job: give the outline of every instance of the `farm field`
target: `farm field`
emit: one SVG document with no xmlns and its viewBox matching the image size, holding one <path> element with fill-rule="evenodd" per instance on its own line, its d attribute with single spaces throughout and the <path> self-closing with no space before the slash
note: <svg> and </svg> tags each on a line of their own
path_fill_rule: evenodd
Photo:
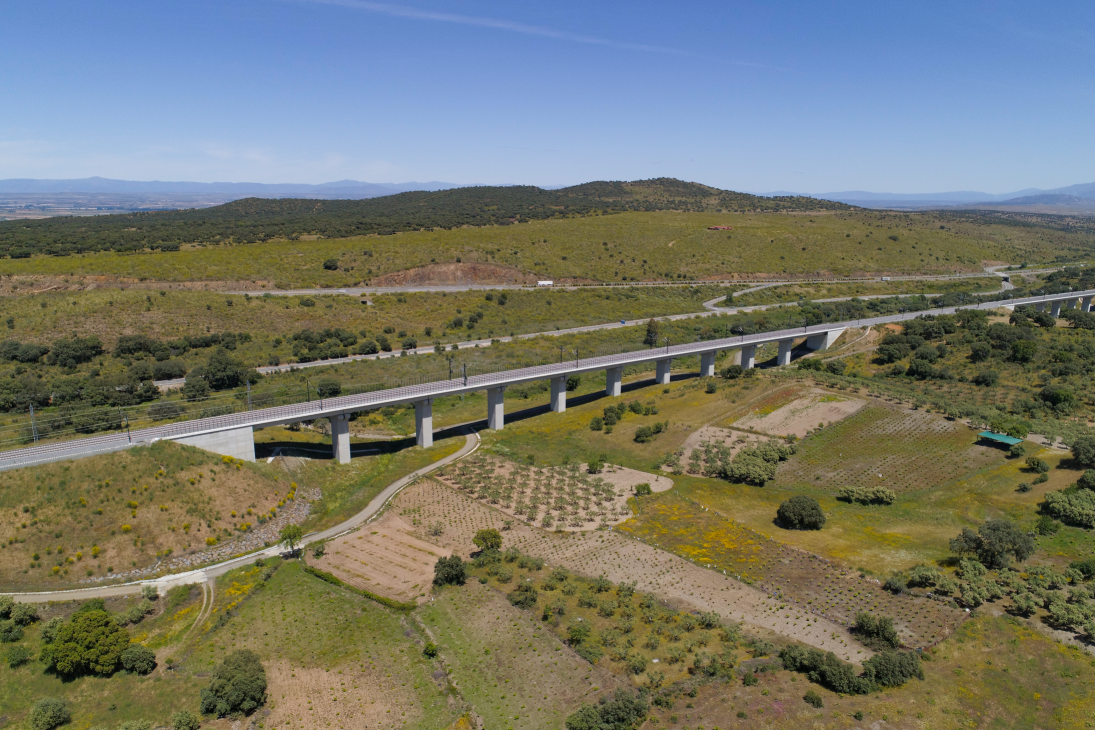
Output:
<svg viewBox="0 0 1095 730">
<path fill-rule="evenodd" d="M 440 470 L 436 478 L 518 519 L 546 528 L 567 531 L 599 529 L 622 522 L 632 514 L 627 502 L 639 484 L 645 484 L 654 492 L 665 492 L 673 486 L 669 478 L 605 464 L 600 474 L 590 475 L 587 464 L 571 464 L 556 468 L 540 469 L 517 463 L 475 456 L 449 468 Z"/>
<path fill-rule="evenodd" d="M 448 556 L 449 552 L 411 536 L 412 526 L 389 512 L 363 529 L 334 539 L 324 545 L 325 554 L 312 560 L 314 566 L 335 576 L 351 586 L 401 602 L 423 602 L 432 583 L 434 565 L 439 558 Z"/>
<path fill-rule="evenodd" d="M 500 592 L 471 580 L 465 587 L 448 587 L 417 613 L 425 629 L 440 648 L 440 656 L 450 673 L 451 680 L 466 701 L 474 708 L 486 727 L 518 730 L 562 728 L 565 717 L 583 702 L 593 702 L 597 696 L 625 683 L 608 671 L 591 665 L 553 636 L 537 617 L 512 606 Z"/>
<path fill-rule="evenodd" d="M 1085 727 L 1092 711 L 1092 699 L 1085 689 L 1095 678 L 1088 654 L 1053 642 L 1018 619 L 978 614 L 960 626 L 953 637 L 930 652 L 930 661 L 923 661 L 924 680 L 913 680 L 901 688 L 888 688 L 868 696 L 840 695 L 806 681 L 805 676 L 776 669 L 757 673 L 760 682 L 750 688 L 737 679 L 729 684 L 696 684 L 696 698 L 692 698 L 687 684 L 670 694 L 671 707 L 655 707 L 644 728 L 665 727 L 770 727 L 790 730 L 805 727 L 839 730 L 870 727 L 903 729 L 977 727 L 1016 729 L 1039 727 Z M 823 706 L 815 709 L 802 700 L 807 689 L 821 696 Z M 742 665 L 751 667 L 779 665 L 767 659 Z M 862 722 L 854 716 L 862 712 Z"/>
<path fill-rule="evenodd" d="M 609 281 L 719 278 L 737 273 L 801 276 L 895 273 L 947 273 L 979 271 L 982 261 L 1012 262 L 1054 260 L 1059 254 L 1081 259 L 1090 242 L 1084 232 L 1066 232 L 942 218 L 935 214 L 900 214 L 874 211 L 818 212 L 808 214 L 645 212 L 535 221 L 518 225 L 412 232 L 341 239 L 282 241 L 243 245 L 186 246 L 179 252 L 92 253 L 0 261 L 0 276 L 101 276 L 162 281 L 251 282 L 257 288 L 342 287 L 364 282 L 383 284 L 386 276 L 418 267 L 459 263 L 504 267 L 510 277 L 546 278 L 558 281 Z M 732 225 L 733 231 L 708 231 L 711 225 Z M 322 262 L 336 258 L 338 267 L 328 271 Z M 452 278 L 451 269 L 436 274 Z"/>
<path fill-rule="evenodd" d="M 516 547 L 524 553 L 545 560 L 548 566 L 558 566 L 591 579 L 602 574 L 613 583 L 635 582 L 637 592 L 655 594 L 674 610 L 717 611 L 723 618 L 742 623 L 750 633 L 767 637 L 784 635 L 836 653 L 852 661 L 871 654 L 850 636 L 846 628 L 822 617 L 814 616 L 708 567 L 675 555 L 615 530 L 556 534 L 516 522 L 503 532 L 505 545 Z M 392 502 L 400 517 L 417 519 L 421 526 L 417 535 L 465 556 L 473 550 L 471 539 L 477 530 L 487 528 L 504 529 L 507 516 L 433 480 L 424 480 L 404 490 Z M 443 529 L 440 536 L 428 537 L 425 526 L 440 522 Z"/>
</svg>

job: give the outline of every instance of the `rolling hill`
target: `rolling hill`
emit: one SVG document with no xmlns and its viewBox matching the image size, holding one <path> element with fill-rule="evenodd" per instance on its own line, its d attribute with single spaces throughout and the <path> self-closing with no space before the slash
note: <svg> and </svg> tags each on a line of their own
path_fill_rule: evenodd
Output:
<svg viewBox="0 0 1095 730">
<path fill-rule="evenodd" d="M 99 251 L 177 250 L 183 244 L 210 243 L 254 243 L 279 239 L 295 240 L 302 236 L 332 238 L 422 230 L 508 225 L 537 220 L 611 214 L 632 211 L 802 211 L 849 210 L 847 205 L 804 197 L 760 197 L 672 179 L 659 179 L 633 182 L 594 182 L 551 191 L 531 186 L 457 188 L 448 190 L 408 192 L 364 200 L 338 200 L 245 198 L 212 208 L 134 213 L 87 218 L 58 218 L 36 221 L 12 221 L 0 223 L 0 257 L 25 258 L 40 254 L 56 256 Z"/>
</svg>

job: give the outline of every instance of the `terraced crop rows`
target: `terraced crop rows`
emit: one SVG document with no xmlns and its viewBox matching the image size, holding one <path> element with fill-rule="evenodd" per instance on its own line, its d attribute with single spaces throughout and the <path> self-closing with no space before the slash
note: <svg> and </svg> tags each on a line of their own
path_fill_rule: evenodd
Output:
<svg viewBox="0 0 1095 730">
<path fill-rule="evenodd" d="M 773 596 L 804 611 L 847 625 L 854 623 L 856 614 L 861 611 L 893 617 L 903 642 L 909 646 L 923 646 L 936 643 L 951 633 L 964 615 L 955 607 L 929 599 L 894 595 L 882 589 L 877 581 L 863 577 L 857 572 L 748 529 L 726 517 L 695 502 L 667 493 L 646 503 L 640 515 L 617 528 L 648 543 L 673 552 L 697 564 L 740 577 Z"/>
<path fill-rule="evenodd" d="M 870 403 L 852 417 L 818 431 L 801 445 L 797 454 L 780 467 L 773 487 L 788 487 L 798 484 L 835 491 L 845 486 L 885 486 L 900 494 L 929 488 L 946 483 L 964 474 L 1003 462 L 1004 456 L 998 449 L 977 445 L 975 433 L 962 425 L 924 411 L 911 411 Z"/>
</svg>

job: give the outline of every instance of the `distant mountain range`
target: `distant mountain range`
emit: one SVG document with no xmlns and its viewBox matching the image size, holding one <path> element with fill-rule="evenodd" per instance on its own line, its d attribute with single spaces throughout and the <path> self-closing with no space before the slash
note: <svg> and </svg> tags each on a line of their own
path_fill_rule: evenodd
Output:
<svg viewBox="0 0 1095 730">
<path fill-rule="evenodd" d="M 1003 194 L 995 194 L 973 191 L 960 191 L 905 194 L 862 191 L 846 191 L 811 194 L 799 193 L 797 194 L 869 208 L 901 208 L 916 209 L 946 207 L 966 207 L 983 205 L 1000 206 L 1060 206 L 1090 209 L 1095 207 L 1095 182 L 1047 190 L 1030 188 Z M 796 194 L 781 191 L 764 194 L 773 196 L 792 195 Z"/>
<path fill-rule="evenodd" d="M 0 179 L 0 194 L 112 194 L 135 195 L 214 195 L 220 197 L 313 197 L 329 199 L 364 199 L 411 191 L 432 191 L 462 187 L 458 184 L 441 182 L 375 183 L 347 180 L 318 184 L 281 184 L 213 182 L 215 183 L 117 180 L 99 177 L 79 179 Z"/>
<path fill-rule="evenodd" d="M 352 180 L 343 180 L 319 184 L 228 182 L 205 183 L 184 181 L 132 181 L 92 177 L 80 179 L 0 179 L 0 196 L 8 196 L 11 200 L 0 200 L 0 208 L 35 208 L 34 213 L 46 215 L 70 214 L 84 208 L 91 212 L 110 212 L 126 210 L 203 207 L 249 197 L 272 198 L 308 198 L 332 200 L 367 199 L 414 191 L 437 191 L 468 187 L 455 183 L 439 182 L 375 183 Z M 1046 190 L 1031 188 L 1000 194 L 971 191 L 955 191 L 931 193 L 892 193 L 855 190 L 812 194 L 781 191 L 758 194 L 766 197 L 789 196 L 813 198 L 869 208 L 905 209 L 958 208 L 982 208 L 1095 213 L 1095 182 Z M 43 196 L 58 198 L 45 203 L 40 200 Z M 114 199 L 104 204 L 104 196 Z M 558 189 L 560 185 L 542 189 Z"/>
</svg>

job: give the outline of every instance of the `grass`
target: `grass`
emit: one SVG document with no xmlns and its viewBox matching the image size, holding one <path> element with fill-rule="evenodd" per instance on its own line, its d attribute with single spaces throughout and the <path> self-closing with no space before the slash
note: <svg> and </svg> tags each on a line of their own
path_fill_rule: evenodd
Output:
<svg viewBox="0 0 1095 730">
<path fill-rule="evenodd" d="M 598 588 L 594 580 L 573 575 L 560 582 L 552 580 L 548 570 L 522 570 L 517 563 L 504 563 L 500 566 L 511 572 L 511 577 L 485 566 L 474 569 L 472 575 L 502 593 L 508 593 L 520 585 L 533 585 L 539 592 L 537 605 L 522 614 L 567 643 L 570 627 L 588 625 L 591 634 L 579 644 L 597 653 L 586 659 L 596 659 L 592 663 L 623 677 L 630 677 L 633 685 L 650 684 L 652 675 L 661 674 L 654 682 L 670 684 L 687 678 L 694 659 L 701 654 L 710 656 L 738 648 L 738 629 L 702 628 L 694 616 L 665 607 L 651 595 L 649 605 L 644 606 L 644 593 L 629 593 L 607 581 Z M 550 609 L 550 619 L 544 619 L 546 607 Z"/>
<path fill-rule="evenodd" d="M 890 727 L 979 728 L 1085 727 L 1089 725 L 1094 701 L 1085 689 L 1095 678 L 1089 656 L 1079 649 L 1060 645 L 1020 620 L 977 613 L 923 663 L 925 680 L 912 680 L 901 688 L 888 688 L 868 696 L 838 695 L 808 681 L 806 676 L 780 670 L 758 673 L 759 684 L 747 688 L 739 680 L 729 687 L 720 683 L 699 685 L 695 700 L 687 694 L 688 686 L 674 687 L 672 708 L 653 708 L 658 724 L 648 721 L 648 726 L 724 728 L 763 726 L 779 728 L 821 727 L 832 728 Z M 809 689 L 823 697 L 824 709 L 813 709 L 802 700 Z M 862 712 L 862 722 L 853 716 Z"/>
<path fill-rule="evenodd" d="M 236 530 L 244 521 L 258 525 L 260 515 L 277 508 L 291 489 L 289 476 L 275 467 L 232 461 L 198 449 L 166 442 L 121 452 L 0 473 L 0 560 L 7 588 L 55 588 L 92 576 L 103 577 L 135 567 L 146 567 L 164 556 L 205 548 L 206 537 Z"/>
<path fill-rule="evenodd" d="M 120 672 L 109 678 L 91 676 L 68 680 L 43 672 L 41 665 L 33 658 L 27 665 L 14 669 L 4 666 L 0 690 L 0 715 L 17 724 L 24 721 L 34 701 L 43 697 L 60 697 L 68 700 L 73 718 L 72 727 L 112 726 L 128 720 L 149 719 L 160 725 L 168 724 L 172 713 L 185 708 L 196 712 L 199 689 L 208 681 L 189 672 L 155 672 L 147 678 Z M 152 646 L 156 645 L 153 637 L 186 629 L 196 616 L 201 604 L 200 591 L 195 599 L 188 595 L 185 601 L 168 611 L 164 611 L 165 598 L 155 603 L 158 614 L 129 629 L 131 639 L 146 641 Z M 53 616 L 68 617 L 77 607 L 74 601 L 43 606 L 40 611 L 43 620 L 27 628 L 23 645 L 37 658 L 41 649 L 40 631 L 43 623 Z M 108 609 L 119 612 L 137 599 L 108 599 Z"/>
<path fill-rule="evenodd" d="M 792 284 L 769 287 L 745 294 L 733 296 L 733 306 L 750 306 L 808 300 L 814 301 L 842 297 L 860 297 L 886 295 L 934 295 L 948 293 L 980 293 L 1000 290 L 1000 277 L 992 276 L 946 281 L 869 281 L 849 283 L 821 284 Z"/>
<path fill-rule="evenodd" d="M 0 263 L 0 275 L 107 276 L 164 281 L 231 281 L 278 288 L 351 285 L 387 274 L 437 262 L 488 263 L 511 267 L 543 279 L 598 281 L 690 279 L 758 273 L 804 276 L 861 274 L 865 272 L 906 272 L 949 273 L 979 270 L 981 260 L 1036 261 L 1082 257 L 1089 241 L 1083 233 L 942 219 L 933 214 L 896 214 L 876 210 L 828 214 L 637 213 L 540 221 L 511 226 L 459 229 L 313 241 L 279 241 L 243 246 L 196 246 L 175 253 L 83 254 L 61 258 L 3 259 Z M 340 269 L 328 272 L 321 264 L 328 258 L 339 258 Z M 734 231 L 707 231 L 710 225 L 733 225 Z"/>
<path fill-rule="evenodd" d="M 567 648 L 536 618 L 511 606 L 501 595 L 473 581 L 468 586 L 447 588 L 419 610 L 418 615 L 440 649 L 442 658 L 461 694 L 483 720 L 487 728 L 561 728 L 564 718 L 584 701 L 592 702 L 598 689 L 607 689 L 612 678 L 601 672 L 595 672 L 590 665 Z"/>
<path fill-rule="evenodd" d="M 14 321 L 3 337 L 48 345 L 63 336 L 98 336 L 109 351 L 119 336 L 140 333 L 157 339 L 172 340 L 214 332 L 250 332 L 253 341 L 240 344 L 236 354 L 251 365 L 263 365 L 274 354 L 283 362 L 293 362 L 291 335 L 303 331 L 337 327 L 375 339 L 386 332 L 396 350 L 407 335 L 425 345 L 554 330 L 591 324 L 703 311 L 702 302 L 725 294 L 727 288 L 714 286 L 624 287 L 608 290 L 508 291 L 504 305 L 495 297 L 488 301 L 483 291 L 370 295 L 371 306 L 361 304 L 358 298 L 339 294 L 305 297 L 249 297 L 214 292 L 164 290 L 162 295 L 154 291 L 101 289 L 78 292 L 52 292 L 6 297 L 4 310 Z M 208 351 L 197 350 L 182 359 L 207 358 Z M 475 311 L 483 317 L 477 324 L 467 321 Z M 466 321 L 460 327 L 451 326 L 456 317 Z M 314 302 L 316 306 L 300 306 L 305 299 Z"/>
</svg>

